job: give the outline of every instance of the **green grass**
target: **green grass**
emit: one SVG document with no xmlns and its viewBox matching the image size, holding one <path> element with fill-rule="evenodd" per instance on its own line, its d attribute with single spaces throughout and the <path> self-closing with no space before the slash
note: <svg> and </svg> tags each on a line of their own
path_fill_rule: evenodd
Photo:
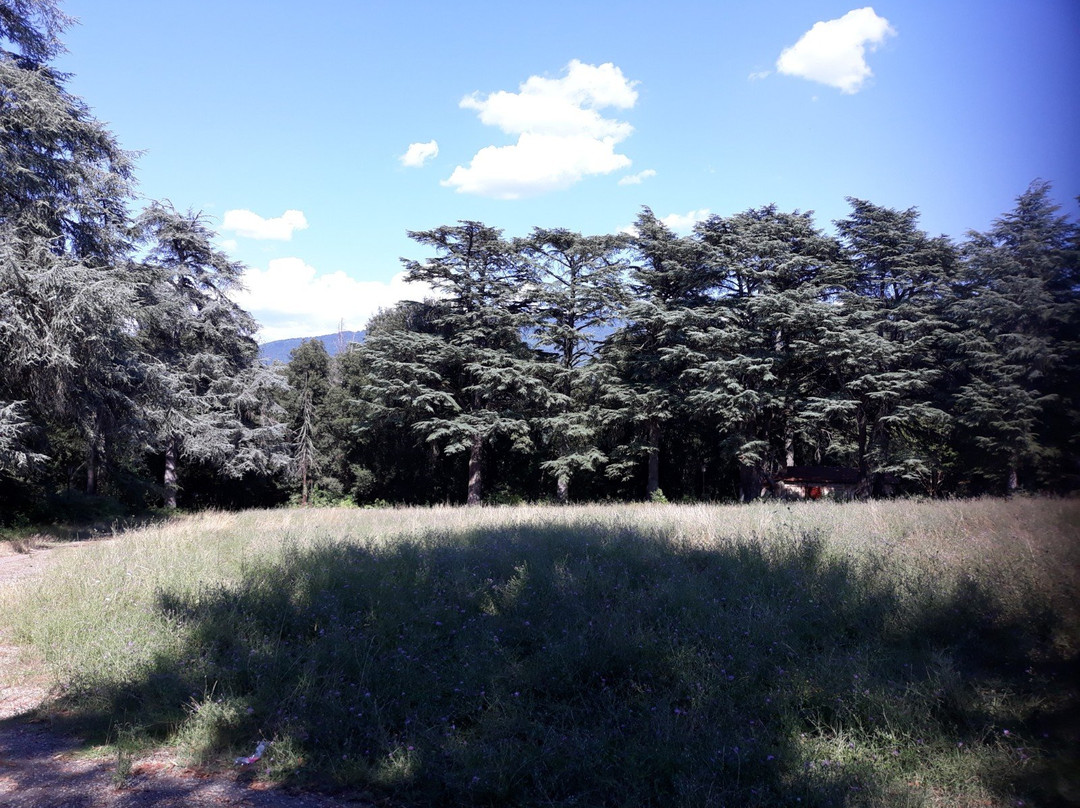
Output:
<svg viewBox="0 0 1080 808">
<path fill-rule="evenodd" d="M 617 507 L 272 511 L 200 515 L 122 535 L 117 541 L 66 552 L 44 582 L 26 584 L 4 598 L 2 617 L 17 638 L 43 653 L 58 685 L 57 711 L 106 738 L 118 729 L 170 743 L 193 762 L 218 766 L 268 740 L 259 776 L 350 790 L 408 805 L 748 806 L 757 805 L 1058 805 L 1075 786 L 1080 636 L 1077 602 L 1079 501 L 1016 499 L 1011 501 L 766 504 L 737 507 L 647 505 Z"/>
</svg>

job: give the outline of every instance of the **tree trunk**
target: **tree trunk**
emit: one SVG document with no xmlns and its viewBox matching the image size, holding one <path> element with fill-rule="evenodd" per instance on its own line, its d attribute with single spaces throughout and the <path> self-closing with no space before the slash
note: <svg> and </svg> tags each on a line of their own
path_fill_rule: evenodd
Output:
<svg viewBox="0 0 1080 808">
<path fill-rule="evenodd" d="M 858 436 L 858 479 L 856 485 L 855 496 L 860 499 L 868 499 L 871 492 L 871 483 L 868 460 L 868 440 L 867 417 L 865 412 L 861 408 L 857 414 Z"/>
<path fill-rule="evenodd" d="M 165 463 L 163 480 L 164 498 L 164 506 L 169 509 L 175 509 L 177 505 L 177 471 L 178 449 L 177 440 L 171 437 L 166 441 L 165 454 Z"/>
<path fill-rule="evenodd" d="M 472 506 L 481 504 L 482 492 L 482 470 L 483 448 L 481 435 L 475 434 L 471 448 L 468 466 L 469 479 L 468 480 L 467 505 Z"/>
<path fill-rule="evenodd" d="M 568 476 L 560 476 L 557 480 L 557 496 L 559 503 L 564 505 L 568 503 L 568 498 L 569 484 L 570 480 Z"/>
<path fill-rule="evenodd" d="M 97 472 L 98 462 L 96 445 L 92 443 L 88 448 L 87 455 L 86 493 L 92 497 L 97 494 Z"/>
<path fill-rule="evenodd" d="M 739 477 L 740 501 L 744 503 L 752 501 L 758 498 L 761 494 L 763 480 L 760 472 L 755 466 L 739 465 Z"/>
<path fill-rule="evenodd" d="M 648 456 L 648 474 L 646 490 L 646 498 L 650 499 L 659 489 L 659 459 L 660 429 L 658 424 L 650 421 L 648 438 L 650 446 Z"/>
<path fill-rule="evenodd" d="M 1007 491 L 1010 495 L 1019 490 L 1018 471 L 1016 463 L 1012 463 L 1008 469 L 1007 486 Z"/>
</svg>

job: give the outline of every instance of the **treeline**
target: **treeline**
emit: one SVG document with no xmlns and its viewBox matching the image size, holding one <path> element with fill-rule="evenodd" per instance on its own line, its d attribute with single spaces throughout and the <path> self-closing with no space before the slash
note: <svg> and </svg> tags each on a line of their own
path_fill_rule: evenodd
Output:
<svg viewBox="0 0 1080 808">
<path fill-rule="evenodd" d="M 871 497 L 886 479 L 908 492 L 934 496 L 1029 490 L 1071 491 L 1080 481 L 1080 362 L 1080 237 L 1076 222 L 1058 214 L 1046 183 L 1035 182 L 987 233 L 971 233 L 962 245 L 921 231 L 916 210 L 896 211 L 853 198 L 833 237 L 816 227 L 810 213 L 784 213 L 771 206 L 707 220 L 680 238 L 645 208 L 629 236 L 587 236 L 561 229 L 535 229 L 528 238 L 506 239 L 498 230 L 473 221 L 409 235 L 433 254 L 425 262 L 405 261 L 408 277 L 436 288 L 438 299 L 402 304 L 370 321 L 365 342 L 331 361 L 320 342 L 304 343 L 285 371 L 294 393 L 285 405 L 301 447 L 296 456 L 307 489 L 366 501 L 412 502 L 667 498 L 702 500 L 755 498 L 790 466 L 842 466 L 858 470 L 858 493 Z"/>
<path fill-rule="evenodd" d="M 331 359 L 318 341 L 304 343 L 284 368 L 259 366 L 253 319 L 229 298 L 244 269 L 213 247 L 213 233 L 201 216 L 152 201 L 135 215 L 131 158 L 50 65 L 66 20 L 51 0 L 0 0 L 0 39 L 16 48 L 0 55 L 0 521 L 58 517 L 110 501 L 119 508 L 269 505 L 288 501 L 477 502 L 662 498 L 750 500 L 789 465 L 824 465 L 857 468 L 860 494 L 870 496 L 885 478 L 924 495 L 1075 489 L 1079 482 L 1080 227 L 1051 203 L 1048 184 L 1037 182 L 989 230 L 957 243 L 921 231 L 916 210 L 897 211 L 855 199 L 833 236 L 817 228 L 810 214 L 762 208 L 700 222 L 689 236 L 679 236 L 644 208 L 632 236 L 587 236 L 561 229 L 538 229 L 517 240 L 476 221 L 409 234 L 430 256 L 405 263 L 409 277 L 437 289 L 436 299 L 401 304 L 368 322 L 366 341 Z"/>
</svg>

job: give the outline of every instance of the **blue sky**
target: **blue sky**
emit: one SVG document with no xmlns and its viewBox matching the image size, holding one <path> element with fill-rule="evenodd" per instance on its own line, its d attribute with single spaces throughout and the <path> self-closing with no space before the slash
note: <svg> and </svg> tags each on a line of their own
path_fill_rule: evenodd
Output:
<svg viewBox="0 0 1080 808">
<path fill-rule="evenodd" d="M 1073 215 L 1080 190 L 1080 98 L 1080 2 L 1065 0 L 841 3 L 789 1 L 625 3 L 384 2 L 221 0 L 157 3 L 140 0 L 67 0 L 62 8 L 81 21 L 64 36 L 69 50 L 58 65 L 73 74 L 70 86 L 138 157 L 139 193 L 202 212 L 220 232 L 220 244 L 250 268 L 241 302 L 258 317 L 265 340 L 361 327 L 375 309 L 416 293 L 400 282 L 400 257 L 426 257 L 405 233 L 474 218 L 519 236 L 540 225 L 603 234 L 631 225 L 643 204 L 683 230 L 704 212 L 726 215 L 773 202 L 785 210 L 813 210 L 820 227 L 847 213 L 847 195 L 895 208 L 919 207 L 925 230 L 961 238 L 968 229 L 986 229 L 1036 177 L 1051 181 L 1058 201 Z"/>
</svg>

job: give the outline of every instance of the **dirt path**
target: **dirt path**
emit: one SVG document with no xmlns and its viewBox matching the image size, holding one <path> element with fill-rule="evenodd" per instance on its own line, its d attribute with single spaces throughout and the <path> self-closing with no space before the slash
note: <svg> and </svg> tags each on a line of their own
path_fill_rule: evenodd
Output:
<svg viewBox="0 0 1080 808">
<path fill-rule="evenodd" d="M 79 738 L 65 737 L 51 730 L 47 721 L 38 718 L 37 709 L 47 700 L 49 683 L 40 662 L 0 634 L 0 808 L 205 808 L 236 805 L 248 808 L 332 808 L 337 805 L 364 808 L 372 803 L 293 793 L 265 786 L 252 778 L 250 770 L 210 773 L 181 767 L 164 749 L 130 761 L 130 776 L 117 786 L 117 758 L 88 755 L 85 743 Z M 41 547 L 26 553 L 0 554 L 0 590 L 18 581 L 40 577 L 58 552 L 78 552 L 76 544 L 53 548 Z"/>
</svg>

